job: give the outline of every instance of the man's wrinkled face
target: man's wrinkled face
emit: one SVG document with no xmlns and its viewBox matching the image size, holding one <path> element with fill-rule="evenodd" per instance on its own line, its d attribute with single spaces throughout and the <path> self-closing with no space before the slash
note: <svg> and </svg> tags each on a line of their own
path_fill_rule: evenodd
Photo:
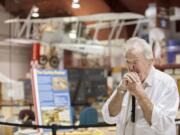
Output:
<svg viewBox="0 0 180 135">
<path fill-rule="evenodd" d="M 141 50 L 139 49 L 131 49 L 127 51 L 126 56 L 126 60 L 129 72 L 136 72 L 138 75 L 142 83 L 145 80 L 148 74 L 148 73 L 150 66 L 149 62 L 144 56 Z"/>
</svg>

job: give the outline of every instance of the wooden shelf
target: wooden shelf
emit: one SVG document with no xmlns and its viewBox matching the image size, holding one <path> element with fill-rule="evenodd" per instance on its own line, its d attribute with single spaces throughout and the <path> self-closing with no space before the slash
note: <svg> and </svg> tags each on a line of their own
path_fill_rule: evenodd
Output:
<svg viewBox="0 0 180 135">
<path fill-rule="evenodd" d="M 171 69 L 180 69 L 180 64 L 166 64 L 164 65 L 155 65 L 156 68 L 160 70 Z"/>
<path fill-rule="evenodd" d="M 33 106 L 33 103 L 32 102 L 20 101 L 9 101 L 5 100 L 7 101 L 1 101 L 0 103 L 0 107 L 5 106 Z"/>
</svg>

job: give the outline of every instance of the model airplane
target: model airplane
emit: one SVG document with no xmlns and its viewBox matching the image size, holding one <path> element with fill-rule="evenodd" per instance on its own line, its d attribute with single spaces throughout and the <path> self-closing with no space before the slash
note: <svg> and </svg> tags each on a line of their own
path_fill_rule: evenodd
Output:
<svg viewBox="0 0 180 135">
<path fill-rule="evenodd" d="M 107 48 L 115 46 L 115 47 L 120 46 L 118 42 L 119 40 L 119 36 L 121 33 L 123 27 L 129 25 L 136 25 L 132 36 L 135 36 L 137 34 L 140 24 L 150 22 L 142 15 L 134 13 L 106 13 L 91 15 L 84 16 L 68 17 L 53 18 L 43 19 L 31 19 L 31 11 L 27 19 L 17 19 L 6 20 L 5 23 L 9 24 L 13 24 L 15 31 L 13 36 L 14 38 L 4 40 L 3 42 L 14 44 L 18 44 L 31 45 L 37 42 L 42 42 L 49 45 L 54 45 L 62 49 L 82 53 L 98 54 L 102 54 Z M 97 39 L 100 29 L 111 28 L 108 38 L 105 42 Z M 94 33 L 91 37 L 87 39 L 86 37 L 93 29 Z M 84 35 L 81 34 L 84 32 Z M 115 35 L 115 38 L 112 36 Z"/>
</svg>

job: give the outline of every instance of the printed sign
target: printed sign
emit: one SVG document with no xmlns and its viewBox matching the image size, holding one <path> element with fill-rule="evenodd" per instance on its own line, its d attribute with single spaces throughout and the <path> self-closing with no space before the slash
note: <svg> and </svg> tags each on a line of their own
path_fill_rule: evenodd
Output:
<svg viewBox="0 0 180 135">
<path fill-rule="evenodd" d="M 67 71 L 65 70 L 51 70 L 33 69 L 32 75 L 33 75 L 32 79 L 33 85 L 33 93 L 35 110 L 36 118 L 36 123 L 39 125 L 50 125 L 54 124 L 61 125 L 65 126 L 72 125 L 71 111 L 70 106 L 71 108 L 69 89 L 67 77 Z"/>
</svg>

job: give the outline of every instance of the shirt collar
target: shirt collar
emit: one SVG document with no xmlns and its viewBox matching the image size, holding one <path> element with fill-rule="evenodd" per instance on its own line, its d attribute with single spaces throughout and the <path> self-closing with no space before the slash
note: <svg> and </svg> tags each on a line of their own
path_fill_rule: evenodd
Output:
<svg viewBox="0 0 180 135">
<path fill-rule="evenodd" d="M 153 71 L 155 70 L 154 66 L 152 66 L 149 73 L 147 77 L 143 83 L 144 88 L 145 87 L 148 86 L 152 86 L 153 78 Z"/>
</svg>

